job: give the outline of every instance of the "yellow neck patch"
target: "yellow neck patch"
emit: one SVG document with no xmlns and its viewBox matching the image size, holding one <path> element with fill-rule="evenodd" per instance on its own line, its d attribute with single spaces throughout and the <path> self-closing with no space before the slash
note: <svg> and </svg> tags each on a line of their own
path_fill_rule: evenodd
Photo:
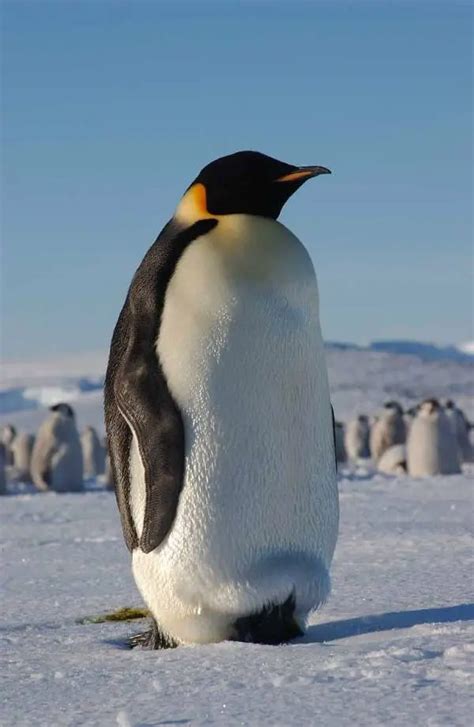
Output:
<svg viewBox="0 0 474 727">
<path fill-rule="evenodd" d="M 179 203 L 175 213 L 175 217 L 189 225 L 194 223 L 199 220 L 219 217 L 208 212 L 207 207 L 207 195 L 205 186 L 201 183 L 196 183 L 186 192 Z"/>
</svg>

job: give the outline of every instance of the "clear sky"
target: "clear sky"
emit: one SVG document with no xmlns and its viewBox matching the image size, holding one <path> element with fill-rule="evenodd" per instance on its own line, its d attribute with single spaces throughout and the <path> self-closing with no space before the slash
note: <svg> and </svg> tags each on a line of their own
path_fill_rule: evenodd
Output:
<svg viewBox="0 0 474 727">
<path fill-rule="evenodd" d="M 472 179 L 471 108 L 472 12 L 470 2 L 400 0 L 308 2 L 208 2 L 91 0 L 22 2 L 2 1 L 2 136 L 3 158 L 2 219 L 2 344 L 5 358 L 23 358 L 106 348 L 133 272 L 199 169 L 211 159 L 241 149 L 257 149 L 291 163 L 327 165 L 334 173 L 309 182 L 288 203 L 279 218 L 307 244 L 319 277 L 323 331 L 327 339 L 364 343 L 373 339 L 401 337 L 446 343 L 472 339 Z"/>
</svg>

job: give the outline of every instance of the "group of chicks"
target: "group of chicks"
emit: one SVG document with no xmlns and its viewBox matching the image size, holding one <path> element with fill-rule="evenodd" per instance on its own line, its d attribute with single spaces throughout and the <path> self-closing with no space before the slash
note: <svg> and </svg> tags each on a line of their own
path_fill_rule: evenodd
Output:
<svg viewBox="0 0 474 727">
<path fill-rule="evenodd" d="M 368 416 L 361 415 L 350 421 L 345 428 L 341 421 L 335 424 L 336 456 L 339 463 L 351 462 L 355 464 L 361 459 L 366 460 L 370 458 L 378 471 L 388 474 L 406 474 L 416 477 L 461 473 L 461 464 L 474 461 L 474 449 L 470 436 L 472 426 L 461 409 L 451 400 L 446 401 L 443 406 L 437 399 L 429 398 L 405 412 L 397 401 L 387 401 L 380 413 L 370 421 Z"/>
<path fill-rule="evenodd" d="M 66 403 L 60 403 L 51 407 L 48 415 L 40 426 L 36 435 L 17 431 L 12 424 L 4 425 L 0 430 L 0 494 L 7 494 L 7 483 L 33 483 L 39 491 L 76 492 L 84 490 L 84 481 L 92 478 L 100 480 L 107 489 L 113 489 L 113 484 L 110 463 L 105 440 L 101 441 L 96 431 L 92 426 L 88 426 L 79 435 L 72 407 Z"/>
<path fill-rule="evenodd" d="M 389 474 L 408 474 L 415 477 L 460 473 L 462 463 L 474 462 L 474 448 L 470 438 L 471 425 L 461 409 L 449 400 L 443 405 L 432 397 L 405 412 L 397 401 L 387 401 L 380 414 L 371 421 L 367 415 L 359 415 L 345 426 L 340 422 L 335 422 L 336 455 L 338 463 L 356 462 L 370 458 L 378 471 Z M 39 428 L 36 436 L 23 432 L 18 433 L 12 425 L 4 425 L 0 431 L 0 494 L 6 494 L 8 482 L 32 483 L 41 491 L 71 492 L 84 490 L 84 480 L 99 478 L 107 489 L 114 489 L 106 441 L 101 441 L 95 429 L 88 425 L 80 435 L 76 426 L 74 411 L 68 403 L 60 403 L 50 408 L 50 412 Z"/>
</svg>

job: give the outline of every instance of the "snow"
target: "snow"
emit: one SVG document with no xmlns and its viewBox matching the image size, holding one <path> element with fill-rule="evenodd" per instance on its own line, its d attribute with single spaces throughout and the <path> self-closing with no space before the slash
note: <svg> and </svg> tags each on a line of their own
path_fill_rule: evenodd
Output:
<svg viewBox="0 0 474 727">
<path fill-rule="evenodd" d="M 172 724 L 271 725 L 331 724 L 338 725 L 466 725 L 473 706 L 471 694 L 473 618 L 471 481 L 469 474 L 423 480 L 365 475 L 361 472 L 341 478 L 341 529 L 332 573 L 334 590 L 326 607 L 314 616 L 306 637 L 290 645 L 277 647 L 230 643 L 156 652 L 124 649 L 126 637 L 140 630 L 145 622 L 92 624 L 77 624 L 82 617 L 140 603 L 130 572 L 129 557 L 122 540 L 113 494 L 97 491 L 82 495 L 26 494 L 2 499 L 2 625 L 0 635 L 4 664 L 2 678 L 4 700 L 0 714 L 1 725 L 128 725 L 132 727 Z"/>
<path fill-rule="evenodd" d="M 327 604 L 313 616 L 306 637 L 281 647 L 228 643 L 154 652 L 126 649 L 126 638 L 145 628 L 145 622 L 79 623 L 81 619 L 127 606 L 142 606 L 130 572 L 130 558 L 123 542 L 114 497 L 92 483 L 86 494 L 35 494 L 27 488 L 1 499 L 0 541 L 2 554 L 0 652 L 2 656 L 2 698 L 0 702 L 0 726 L 155 727 L 159 725 L 364 725 L 468 725 L 473 711 L 472 681 L 474 601 L 472 571 L 472 465 L 460 475 L 419 479 L 378 475 L 362 465 L 353 471 L 345 467 L 340 476 L 341 526 L 332 572 L 333 591 Z M 386 398 L 398 398 L 405 404 L 429 394 L 456 399 L 473 418 L 472 369 L 462 363 L 424 361 L 411 357 L 361 350 L 330 348 L 327 353 L 336 417 L 344 420 L 359 410 L 371 414 Z M 87 371 L 77 363 L 73 374 L 60 362 L 49 379 L 40 365 L 16 376 L 14 386 L 54 385 L 68 377 L 101 376 L 101 367 Z M 80 428 L 89 422 L 102 428 L 101 391 L 83 392 L 74 403 Z M 44 409 L 6 413 L 1 419 L 33 432 L 44 415 Z"/>
<path fill-rule="evenodd" d="M 458 349 L 462 352 L 471 356 L 474 356 L 474 341 L 468 341 L 458 345 Z"/>
</svg>

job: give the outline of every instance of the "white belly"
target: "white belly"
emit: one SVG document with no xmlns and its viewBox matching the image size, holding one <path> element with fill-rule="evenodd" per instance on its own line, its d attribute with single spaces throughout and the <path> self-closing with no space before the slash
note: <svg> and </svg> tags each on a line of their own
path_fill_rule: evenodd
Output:
<svg viewBox="0 0 474 727">
<path fill-rule="evenodd" d="M 160 547 L 147 555 L 136 549 L 133 555 L 133 570 L 139 589 L 160 626 L 181 641 L 213 641 L 228 637 L 230 625 L 238 616 L 247 615 L 270 601 L 283 602 L 294 590 L 300 619 L 325 599 L 329 588 L 328 571 L 337 537 L 338 507 L 328 381 L 318 317 L 317 283 L 309 257 L 300 242 L 284 226 L 269 220 L 235 215 L 221 221 L 215 231 L 193 243 L 183 255 L 168 288 L 157 347 L 157 351 L 171 391 L 183 415 L 186 438 L 186 468 L 184 485 L 172 531 Z M 138 532 L 142 529 L 144 496 L 143 473 L 134 444 L 132 454 L 132 509 Z"/>
</svg>

